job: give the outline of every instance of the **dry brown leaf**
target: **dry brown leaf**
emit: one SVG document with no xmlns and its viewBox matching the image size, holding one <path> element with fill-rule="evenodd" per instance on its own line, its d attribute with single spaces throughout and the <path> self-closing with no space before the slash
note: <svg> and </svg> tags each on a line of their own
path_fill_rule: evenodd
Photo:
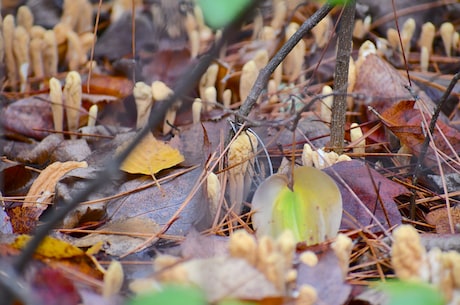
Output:
<svg viewBox="0 0 460 305">
<path fill-rule="evenodd" d="M 357 61 L 356 66 L 357 77 L 353 92 L 362 94 L 367 97 L 366 104 L 371 106 L 381 113 L 393 105 L 397 101 L 412 99 L 414 98 L 409 91 L 404 85 L 407 84 L 407 79 L 402 76 L 400 72 L 383 59 L 374 54 L 370 54 L 361 61 Z M 414 83 L 411 89 L 416 92 L 421 102 L 425 103 L 427 109 L 435 109 L 435 104 L 426 93 L 421 91 Z M 445 115 L 441 115 L 441 119 L 445 119 Z"/>
<path fill-rule="evenodd" d="M 97 244 L 103 242 L 105 246 L 104 249 L 107 254 L 115 256 L 119 256 L 128 252 L 134 249 L 144 242 L 147 237 L 160 231 L 160 225 L 145 217 L 136 217 L 134 218 L 125 219 L 109 222 L 108 224 L 101 227 L 93 233 L 81 238 L 74 240 L 72 244 L 79 247 L 89 247 Z M 148 234 L 148 236 L 140 236 L 140 234 Z M 125 235 L 120 234 L 125 232 Z"/>
<path fill-rule="evenodd" d="M 436 226 L 436 232 L 439 234 L 449 234 L 451 233 L 448 216 L 448 211 L 446 207 L 438 209 L 429 212 L 426 216 L 426 221 L 430 224 Z M 460 207 L 452 207 L 451 210 L 452 219 L 454 226 L 458 226 L 460 223 Z"/>
<path fill-rule="evenodd" d="M 220 257 L 205 259 L 198 259 L 188 262 L 183 265 L 187 272 L 189 281 L 202 288 L 207 296 L 208 301 L 215 302 L 227 298 L 248 299 L 257 300 L 269 297 L 278 297 L 282 294 L 275 288 L 274 284 L 267 279 L 264 274 L 252 266 L 245 260 L 236 258 Z"/>
<path fill-rule="evenodd" d="M 174 166 L 184 161 L 184 158 L 178 150 L 165 143 L 154 138 L 152 134 L 149 133 L 136 147 L 124 161 L 121 166 L 121 170 L 134 174 L 139 174 L 152 175 L 160 171 Z M 130 142 L 127 142 L 117 149 L 117 153 L 121 152 Z"/>
<path fill-rule="evenodd" d="M 425 119 L 415 107 L 417 102 L 409 100 L 407 101 L 401 101 L 392 105 L 381 116 L 382 122 L 399 138 L 400 142 L 410 149 L 413 154 L 418 157 L 420 156 L 425 138 L 424 119 L 428 122 L 432 119 L 425 113 Z M 460 149 L 460 135 L 456 129 L 445 123 L 441 119 L 436 122 L 438 128 L 434 130 L 433 136 L 433 142 L 439 151 L 449 156 L 453 161 L 448 160 L 444 163 L 449 163 L 450 165 L 443 165 L 444 169 L 444 173 L 448 173 L 455 172 L 459 167 L 457 162 Z M 424 161 L 425 166 L 432 168 L 435 172 L 437 170 L 438 162 L 435 151 L 429 146 Z M 442 134 L 438 131 L 441 130 Z"/>
<path fill-rule="evenodd" d="M 53 163 L 43 170 L 33 183 L 22 206 L 18 206 L 7 210 L 11 223 L 14 233 L 29 233 L 33 230 L 43 211 L 47 209 L 48 205 L 52 203 L 54 197 L 56 184 L 65 174 L 74 169 L 78 168 L 87 167 L 87 162 L 83 162 L 69 161 L 64 163 L 58 162 Z"/>
<path fill-rule="evenodd" d="M 57 162 L 53 163 L 43 170 L 34 182 L 31 187 L 26 197 L 26 201 L 23 205 L 23 207 L 33 207 L 38 204 L 43 205 L 46 209 L 46 205 L 52 202 L 55 187 L 60 178 L 70 171 L 77 168 L 84 168 L 89 165 L 84 161 L 80 162 L 72 161 L 66 162 Z"/>
</svg>

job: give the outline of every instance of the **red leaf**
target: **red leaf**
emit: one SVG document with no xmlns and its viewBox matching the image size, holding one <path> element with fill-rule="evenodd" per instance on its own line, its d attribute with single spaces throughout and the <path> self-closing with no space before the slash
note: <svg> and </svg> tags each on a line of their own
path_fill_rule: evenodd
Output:
<svg viewBox="0 0 460 305">
<path fill-rule="evenodd" d="M 359 202 L 352 194 L 347 187 L 348 186 L 379 221 L 387 229 L 397 224 L 401 224 L 402 218 L 397 206 L 393 198 L 408 192 L 405 187 L 386 178 L 382 175 L 362 162 L 354 160 L 346 162 L 339 162 L 330 167 L 323 170 L 331 176 L 337 183 L 341 192 L 344 211 L 344 215 L 342 220 L 341 229 L 353 229 L 373 224 L 376 225 L 374 221 Z M 352 220 L 348 215 L 350 215 L 359 222 L 357 223 Z M 373 231 L 381 231 L 377 226 Z M 388 222 L 384 211 L 385 210 L 388 217 Z"/>
</svg>

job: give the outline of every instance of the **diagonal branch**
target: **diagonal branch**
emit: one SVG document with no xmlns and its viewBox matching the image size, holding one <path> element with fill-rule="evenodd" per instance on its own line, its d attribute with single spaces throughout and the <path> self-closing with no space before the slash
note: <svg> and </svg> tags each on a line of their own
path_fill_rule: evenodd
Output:
<svg viewBox="0 0 460 305">
<path fill-rule="evenodd" d="M 261 69 L 259 74 L 248 96 L 240 108 L 236 119 L 237 123 L 242 123 L 245 121 L 241 118 L 247 117 L 254 106 L 263 89 L 265 88 L 271 75 L 288 54 L 302 38 L 307 33 L 323 19 L 332 9 L 334 5 L 327 2 L 301 25 L 297 32 L 295 32 L 273 57 L 265 67 Z"/>
</svg>

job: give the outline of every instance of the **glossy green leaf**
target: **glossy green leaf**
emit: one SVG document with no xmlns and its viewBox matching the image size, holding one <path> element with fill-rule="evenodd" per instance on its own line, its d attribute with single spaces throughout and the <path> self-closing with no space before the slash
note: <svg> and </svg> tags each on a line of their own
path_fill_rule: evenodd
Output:
<svg viewBox="0 0 460 305">
<path fill-rule="evenodd" d="M 392 281 L 390 282 L 383 283 L 377 286 L 377 289 L 381 290 L 386 293 L 389 297 L 389 301 L 386 305 L 406 305 L 410 304 L 425 305 L 439 305 L 446 304 L 443 297 L 439 290 L 432 286 L 428 284 L 419 282 L 403 281 Z"/>
<path fill-rule="evenodd" d="M 244 11 L 252 1 L 248 0 L 198 0 L 198 3 L 202 10 L 206 24 L 210 27 L 214 29 L 218 29 L 224 27 L 237 17 L 240 13 Z"/>
<path fill-rule="evenodd" d="M 169 285 L 164 287 L 161 291 L 152 292 L 138 295 L 132 300 L 127 305 L 162 305 L 166 304 L 171 305 L 204 305 L 208 304 L 204 294 L 199 288 L 193 287 L 174 285 Z"/>
<path fill-rule="evenodd" d="M 340 192 L 333 179 L 323 172 L 313 167 L 297 167 L 293 173 L 293 190 L 289 189 L 287 176 L 278 174 L 271 176 L 262 183 L 255 192 L 252 203 L 252 207 L 255 212 L 253 216 L 253 224 L 258 235 L 268 235 L 276 237 L 287 229 L 292 231 L 297 241 L 304 241 L 308 244 L 316 244 L 336 235 L 340 226 L 342 214 L 342 201 Z"/>
</svg>

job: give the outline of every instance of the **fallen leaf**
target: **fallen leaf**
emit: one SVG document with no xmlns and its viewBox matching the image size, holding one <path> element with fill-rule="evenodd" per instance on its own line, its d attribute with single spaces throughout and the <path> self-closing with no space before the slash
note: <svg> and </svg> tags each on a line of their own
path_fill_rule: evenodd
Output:
<svg viewBox="0 0 460 305">
<path fill-rule="evenodd" d="M 274 284 L 267 279 L 264 274 L 252 266 L 246 261 L 242 259 L 223 257 L 216 257 L 207 259 L 197 259 L 184 263 L 183 265 L 188 275 L 190 282 L 200 287 L 205 291 L 208 301 L 212 303 L 227 298 L 233 298 L 251 300 L 256 300 L 271 297 L 276 297 L 280 296 L 280 292 L 275 288 Z"/>
<path fill-rule="evenodd" d="M 288 228 L 292 231 L 297 242 L 306 241 L 307 245 L 316 244 L 333 237 L 337 234 L 342 216 L 342 200 L 340 192 L 334 180 L 316 168 L 303 166 L 295 168 L 293 174 L 293 184 L 292 191 L 288 186 L 288 179 L 285 175 L 277 174 L 271 176 L 259 185 L 252 200 L 252 208 L 255 213 L 252 217 L 254 227 L 258 236 L 268 235 L 275 238 Z"/>
<path fill-rule="evenodd" d="M 35 178 L 36 174 L 35 172 L 29 169 L 23 164 L 17 162 L 11 161 L 7 161 L 1 158 L 0 163 L 0 176 L 9 178 L 7 179 L 2 179 L 2 184 L 0 187 L 3 196 L 18 196 L 24 194 L 24 189 L 30 185 L 31 181 Z"/>
<path fill-rule="evenodd" d="M 52 202 L 54 197 L 56 184 L 65 174 L 74 169 L 88 166 L 85 162 L 68 161 L 63 163 L 59 162 L 54 163 L 45 168 L 35 180 L 30 188 L 25 200 L 22 206 L 18 206 L 7 210 L 14 232 L 23 234 L 31 232 L 35 228 L 39 218 Z"/>
<path fill-rule="evenodd" d="M 426 222 L 436 227 L 436 233 L 441 234 L 448 234 L 452 233 L 450 229 L 448 214 L 448 211 L 446 207 L 436 209 L 430 212 L 426 215 Z M 457 227 L 460 222 L 460 208 L 456 206 L 450 208 L 452 217 L 452 220 L 454 227 Z"/>
<path fill-rule="evenodd" d="M 180 245 L 182 256 L 188 259 L 195 258 L 206 258 L 228 254 L 228 237 L 219 236 L 215 235 L 208 236 L 200 234 L 197 230 L 193 229 L 185 236 L 185 239 Z"/>
<path fill-rule="evenodd" d="M 141 57 L 141 65 L 142 73 L 141 71 L 142 78 L 147 83 L 151 83 L 159 80 L 164 82 L 168 86 L 172 87 L 175 83 L 186 71 L 186 69 L 192 65 L 196 64 L 196 59 L 190 59 L 190 51 L 187 49 L 178 49 L 176 50 L 164 50 L 150 54 L 146 52 Z"/>
<path fill-rule="evenodd" d="M 87 188 L 88 181 L 96 178 L 99 168 L 94 162 L 91 166 L 84 168 L 78 168 L 68 173 L 56 184 L 54 201 L 57 209 L 62 203 L 69 202 L 74 197 L 76 193 L 81 192 Z M 86 203 L 82 202 L 62 219 L 60 224 L 58 226 L 65 229 L 73 228 L 86 222 L 98 222 L 103 220 L 106 215 L 106 208 L 107 202 L 99 200 L 98 202 Z M 97 200 L 112 195 L 117 192 L 118 183 L 106 185 L 104 188 L 99 188 L 88 195 L 88 200 Z M 115 180 L 117 177 L 111 177 Z"/>
<path fill-rule="evenodd" d="M 351 286 L 345 283 L 339 261 L 335 254 L 331 249 L 327 249 L 325 253 L 318 255 L 319 260 L 317 264 L 313 266 L 309 266 L 304 263 L 300 263 L 297 272 L 297 286 L 299 287 L 306 284 L 315 288 L 318 296 L 318 300 L 316 304 L 345 304 L 351 292 Z"/>
<path fill-rule="evenodd" d="M 19 234 L 28 234 L 32 232 L 35 228 L 37 224 L 38 220 L 42 213 L 43 213 L 44 209 L 40 207 L 28 207 L 18 206 L 16 207 L 10 208 L 6 210 L 10 219 L 11 225 L 14 233 Z"/>
<path fill-rule="evenodd" d="M 50 133 L 40 130 L 54 130 L 51 109 L 51 104 L 49 100 L 49 95 L 45 94 L 43 95 L 37 95 L 19 100 L 3 108 L 0 114 L 0 120 L 6 131 L 17 133 L 21 135 L 37 139 L 41 139 L 47 136 Z"/>
<path fill-rule="evenodd" d="M 92 74 L 90 79 L 89 88 L 86 84 L 85 78 L 82 81 L 82 92 L 92 95 L 98 94 L 107 95 L 112 97 L 123 98 L 131 94 L 134 86 L 132 81 L 124 77 L 110 76 L 108 75 Z"/>
<path fill-rule="evenodd" d="M 46 236 L 43 240 L 39 247 L 36 249 L 35 253 L 42 256 L 41 257 L 58 259 L 79 257 L 81 256 L 85 256 L 85 252 L 82 250 L 68 243 L 49 236 Z M 32 237 L 28 235 L 19 235 L 15 240 L 12 245 L 14 247 L 18 249 L 23 249 Z"/>
<path fill-rule="evenodd" d="M 158 232 L 160 228 L 158 224 L 145 217 L 141 216 L 127 219 L 111 221 L 107 224 L 99 228 L 89 235 L 73 240 L 72 244 L 79 247 L 89 247 L 102 242 L 104 243 L 104 251 L 108 254 L 114 256 L 120 256 L 133 250 L 144 242 L 146 238 Z M 115 234 L 110 234 L 112 232 Z"/>
<path fill-rule="evenodd" d="M 68 172 L 74 169 L 87 167 L 87 162 L 66 161 L 68 162 L 57 162 L 53 163 L 44 169 L 33 183 L 26 196 L 26 202 L 24 202 L 23 207 L 36 207 L 37 205 L 42 206 L 46 209 L 46 205 L 52 202 L 52 199 L 54 195 L 54 191 L 56 184 L 62 176 L 63 176 Z"/>
<path fill-rule="evenodd" d="M 410 149 L 415 156 L 420 156 L 421 151 L 425 137 L 425 124 L 419 110 L 414 109 L 415 101 L 411 100 L 405 100 L 395 104 L 382 114 L 383 123 L 399 138 L 400 142 Z M 437 121 L 438 128 L 443 132 L 442 136 L 436 128 L 432 136 L 434 143 L 437 149 L 445 154 L 454 160 L 454 162 L 447 160 L 442 164 L 445 174 L 460 169 L 457 161 L 460 148 L 460 133 L 456 129 L 451 127 L 440 120 Z M 423 162 L 425 166 L 437 172 L 438 162 L 434 150 L 429 146 Z M 424 116 L 429 125 L 431 118 L 428 114 Z"/>
<path fill-rule="evenodd" d="M 388 229 L 397 224 L 401 224 L 402 218 L 394 199 L 395 197 L 410 192 L 403 186 L 390 180 L 360 161 L 354 160 L 347 162 L 339 162 L 330 167 L 323 170 L 325 172 L 336 181 L 342 195 L 344 215 L 340 229 L 354 229 L 373 224 L 374 222 L 370 215 L 365 211 L 363 207 L 350 191 L 349 187 L 361 201 L 380 222 L 384 228 Z M 371 231 L 380 231 L 380 227 L 374 227 Z M 384 208 L 388 217 L 388 222 L 384 212 Z M 352 219 L 347 215 L 351 215 L 354 219 Z M 374 189 L 374 182 L 377 190 Z"/>
<path fill-rule="evenodd" d="M 174 178 L 162 180 L 163 178 L 158 177 L 160 188 L 157 187 L 150 177 L 142 177 L 128 181 L 118 187 L 118 192 L 129 192 L 129 195 L 112 200 L 107 207 L 107 215 L 114 215 L 111 220 L 133 218 L 142 216 L 147 217 L 160 226 L 164 226 L 182 205 L 193 188 L 200 176 L 202 169 L 198 168 L 182 174 Z M 178 217 L 167 230 L 166 234 L 185 236 L 194 225 L 199 229 L 205 229 L 209 228 L 209 223 L 201 223 L 208 207 L 204 198 L 203 190 L 201 188 L 190 200 L 183 209 Z M 174 170 L 169 173 L 174 175 Z"/>
<path fill-rule="evenodd" d="M 357 78 L 353 91 L 369 98 L 365 101 L 366 106 L 372 106 L 375 110 L 381 114 L 396 103 L 403 100 L 414 99 L 409 90 L 403 86 L 408 82 L 396 69 L 383 59 L 374 54 L 369 54 L 360 62 L 356 62 L 357 72 Z M 422 109 L 434 109 L 436 105 L 425 92 L 421 91 L 414 83 L 411 89 L 417 94 L 421 101 L 427 106 Z M 368 116 L 375 117 L 368 110 L 367 112 Z M 441 114 L 441 119 L 446 120 L 445 116 Z M 374 72 L 379 70 L 379 74 Z"/>
<path fill-rule="evenodd" d="M 134 174 L 138 174 L 153 175 L 160 171 L 174 166 L 184 161 L 184 158 L 178 150 L 161 141 L 156 140 L 150 132 L 144 138 L 129 155 L 121 165 L 121 170 Z M 116 150 L 118 154 L 130 143 L 127 142 Z"/>
<path fill-rule="evenodd" d="M 75 286 L 74 282 L 69 279 L 60 271 L 49 267 L 39 269 L 35 273 L 32 282 L 32 288 L 34 293 L 34 297 L 38 304 L 57 305 L 65 304 L 68 305 L 75 305 L 80 304 L 81 300 L 80 296 Z"/>
</svg>

